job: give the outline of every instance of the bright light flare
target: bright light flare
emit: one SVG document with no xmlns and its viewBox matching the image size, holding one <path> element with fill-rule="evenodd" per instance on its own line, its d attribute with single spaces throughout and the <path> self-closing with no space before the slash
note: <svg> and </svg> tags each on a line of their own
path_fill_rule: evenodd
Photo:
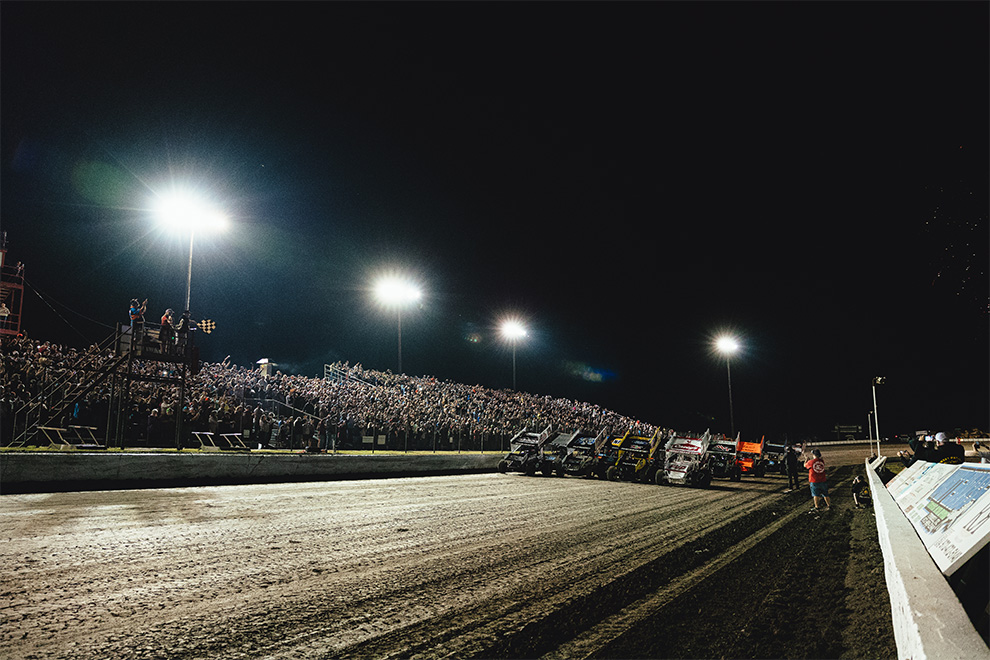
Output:
<svg viewBox="0 0 990 660">
<path fill-rule="evenodd" d="M 212 207 L 202 199 L 185 192 L 174 192 L 156 198 L 153 210 L 156 217 L 161 224 L 171 229 L 181 231 L 221 231 L 226 229 L 229 223 L 226 216 Z"/>
<path fill-rule="evenodd" d="M 390 306 L 399 306 L 418 301 L 422 298 L 422 290 L 409 280 L 395 276 L 386 276 L 379 279 L 374 286 L 374 296 L 381 303 Z"/>
<path fill-rule="evenodd" d="M 520 320 L 510 319 L 503 322 L 500 329 L 502 337 L 513 342 L 526 336 L 528 331 Z"/>
<path fill-rule="evenodd" d="M 728 336 L 723 336 L 716 339 L 715 344 L 716 349 L 721 353 L 725 355 L 731 355 L 737 352 L 740 347 L 738 342 L 734 337 Z"/>
</svg>

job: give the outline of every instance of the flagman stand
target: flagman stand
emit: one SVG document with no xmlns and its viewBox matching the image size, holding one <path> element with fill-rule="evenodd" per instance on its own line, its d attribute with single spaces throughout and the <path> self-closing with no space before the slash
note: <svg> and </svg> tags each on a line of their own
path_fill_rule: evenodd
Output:
<svg viewBox="0 0 990 660">
<path fill-rule="evenodd" d="M 123 448 L 125 439 L 126 410 L 130 401 L 131 384 L 135 382 L 155 382 L 175 386 L 178 390 L 178 401 L 174 409 L 175 429 L 175 448 L 181 450 L 184 444 L 183 422 L 185 402 L 187 369 L 192 376 L 199 372 L 199 353 L 195 344 L 196 326 L 192 325 L 187 332 L 177 335 L 161 337 L 161 326 L 156 324 L 137 323 L 132 325 L 119 325 L 116 335 L 115 356 L 120 366 L 113 370 L 111 403 L 108 415 L 108 443 L 110 439 L 110 429 L 114 429 L 114 445 Z M 212 330 L 212 321 L 202 321 L 209 326 L 206 331 Z M 109 418 L 116 412 L 116 424 Z"/>
<path fill-rule="evenodd" d="M 132 383 L 144 382 L 164 383 L 178 388 L 178 402 L 174 412 L 176 449 L 183 447 L 182 411 L 185 404 L 186 374 L 196 375 L 199 369 L 199 354 L 195 344 L 196 330 L 192 328 L 177 339 L 168 337 L 163 345 L 159 338 L 160 325 L 143 323 L 132 326 L 119 324 L 114 334 L 82 354 L 78 361 L 56 377 L 48 379 L 39 395 L 13 412 L 13 438 L 9 445 L 15 447 L 38 446 L 65 449 L 105 449 L 109 446 L 124 448 L 125 424 L 130 412 Z M 85 408 L 93 391 L 109 394 L 105 439 L 96 438 L 93 427 L 78 425 L 77 421 L 79 409 Z"/>
</svg>

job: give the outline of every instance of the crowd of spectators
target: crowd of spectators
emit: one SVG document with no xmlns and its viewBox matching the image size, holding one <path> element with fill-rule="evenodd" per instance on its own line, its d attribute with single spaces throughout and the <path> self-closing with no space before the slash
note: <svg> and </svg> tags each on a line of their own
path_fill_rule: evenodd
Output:
<svg viewBox="0 0 990 660">
<path fill-rule="evenodd" d="M 122 443 L 128 446 L 175 446 L 176 415 L 183 414 L 184 445 L 192 432 L 237 433 L 253 447 L 321 450 L 362 446 L 364 438 L 385 449 L 470 449 L 503 447 L 508 438 L 521 429 L 583 430 L 610 433 L 636 432 L 651 436 L 656 427 L 589 403 L 562 398 L 461 384 L 428 376 L 413 376 L 377 371 L 344 362 L 331 365 L 334 378 L 315 378 L 278 372 L 268 375 L 259 369 L 232 365 L 227 361 L 203 364 L 197 375 L 188 378 L 181 412 L 175 383 L 132 379 L 129 393 L 119 404 L 109 378 L 90 391 L 82 401 L 61 411 L 52 424 L 98 427 L 97 437 L 115 437 L 104 430 L 118 425 L 123 429 Z M 55 407 L 44 387 L 60 379 L 83 382 L 114 359 L 113 349 L 91 346 L 84 351 L 22 337 L 5 339 L 0 375 L 0 400 L 4 445 L 16 434 L 14 413 L 31 403 Z M 178 366 L 156 361 L 137 361 L 133 370 L 144 376 L 169 377 Z"/>
<path fill-rule="evenodd" d="M 934 436 L 916 437 L 908 442 L 912 453 L 904 450 L 898 453 L 903 465 L 909 466 L 916 462 L 921 461 L 937 463 L 960 464 L 965 461 L 965 450 L 963 446 L 953 439 L 948 438 L 944 432 L 939 432 Z"/>
</svg>

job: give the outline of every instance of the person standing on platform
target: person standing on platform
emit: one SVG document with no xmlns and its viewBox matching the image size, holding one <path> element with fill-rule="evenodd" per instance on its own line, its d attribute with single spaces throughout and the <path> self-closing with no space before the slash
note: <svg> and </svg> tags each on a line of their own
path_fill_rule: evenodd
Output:
<svg viewBox="0 0 990 660">
<path fill-rule="evenodd" d="M 171 348 L 174 344 L 174 340 L 175 334 L 173 326 L 173 309 L 166 309 L 161 319 L 161 327 L 159 333 L 159 340 L 162 354 L 171 354 Z"/>
<path fill-rule="evenodd" d="M 132 335 L 136 344 L 140 342 L 140 335 L 142 334 L 144 322 L 144 315 L 146 311 L 147 303 L 147 298 L 140 304 L 136 298 L 131 300 L 128 314 L 132 330 Z"/>
<path fill-rule="evenodd" d="M 828 494 L 828 487 L 825 462 L 822 459 L 820 450 L 814 449 L 812 452 L 812 458 L 805 462 L 804 467 L 809 470 L 809 483 L 814 503 L 814 508 L 810 511 L 813 513 L 830 510 L 830 500 Z M 823 499 L 825 506 L 822 510 L 821 503 Z"/>
</svg>

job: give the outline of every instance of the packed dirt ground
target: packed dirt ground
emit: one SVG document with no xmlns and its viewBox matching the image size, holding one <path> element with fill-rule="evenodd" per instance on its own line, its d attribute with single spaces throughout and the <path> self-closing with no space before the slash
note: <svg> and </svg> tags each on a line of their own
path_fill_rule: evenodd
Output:
<svg viewBox="0 0 990 660">
<path fill-rule="evenodd" d="M 3 496 L 0 501 L 3 530 L 0 557 L 7 569 L 0 590 L 0 641 L 8 658 L 316 658 L 349 657 L 856 658 L 896 658 L 888 601 L 872 509 L 853 509 L 848 487 L 854 471 L 862 471 L 862 448 L 851 459 L 823 447 L 832 469 L 833 509 L 810 516 L 808 488 L 788 494 L 784 476 L 716 482 L 707 490 L 581 479 L 492 474 L 362 481 Z"/>
</svg>

